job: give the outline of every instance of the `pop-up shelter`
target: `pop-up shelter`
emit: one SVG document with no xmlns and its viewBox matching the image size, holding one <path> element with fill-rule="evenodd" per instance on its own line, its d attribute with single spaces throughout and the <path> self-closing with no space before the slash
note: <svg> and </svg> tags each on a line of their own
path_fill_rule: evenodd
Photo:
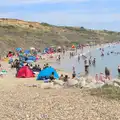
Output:
<svg viewBox="0 0 120 120">
<path fill-rule="evenodd" d="M 46 68 L 41 71 L 40 72 L 37 77 L 37 80 L 44 80 L 45 78 L 49 78 L 51 75 L 53 71 L 54 73 L 54 77 L 55 79 L 59 79 L 59 76 L 57 72 L 54 68 L 50 67 L 48 67 Z"/>
<path fill-rule="evenodd" d="M 25 50 L 24 53 L 26 54 L 30 54 L 30 50 Z"/>
<path fill-rule="evenodd" d="M 35 62 L 36 61 L 36 57 L 34 56 L 28 56 L 28 60 L 31 60 Z"/>
<path fill-rule="evenodd" d="M 35 76 L 32 70 L 27 66 L 23 66 L 22 69 L 21 67 L 17 73 L 16 77 L 19 78 L 28 78 L 35 77 Z"/>
</svg>

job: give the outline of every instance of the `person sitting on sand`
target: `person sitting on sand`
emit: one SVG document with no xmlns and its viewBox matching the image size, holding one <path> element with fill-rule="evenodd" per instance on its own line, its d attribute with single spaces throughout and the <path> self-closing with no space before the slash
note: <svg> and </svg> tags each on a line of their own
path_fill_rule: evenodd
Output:
<svg viewBox="0 0 120 120">
<path fill-rule="evenodd" d="M 40 65 L 38 65 L 37 68 L 38 71 L 41 71 Z"/>
<path fill-rule="evenodd" d="M 47 68 L 46 67 L 46 64 L 44 64 L 43 69 Z"/>
<path fill-rule="evenodd" d="M 32 68 L 34 69 L 38 68 L 37 67 L 36 63 L 35 66 Z"/>
<path fill-rule="evenodd" d="M 17 59 L 16 61 L 16 71 L 18 71 L 20 67 L 20 63 Z"/>
<path fill-rule="evenodd" d="M 64 80 L 62 81 L 67 82 L 69 78 L 68 79 L 68 75 L 65 75 Z"/>
<path fill-rule="evenodd" d="M 46 63 L 46 68 L 50 66 L 48 65 L 50 64 Z"/>
<path fill-rule="evenodd" d="M 64 80 L 64 77 L 62 73 L 59 79 L 60 80 Z"/>
<path fill-rule="evenodd" d="M 31 63 L 29 67 L 31 68 L 29 69 L 33 69 L 33 65 Z"/>
<path fill-rule="evenodd" d="M 50 82 L 51 82 L 56 79 L 54 77 L 54 72 L 52 72 L 52 73 L 49 78 L 50 78 Z"/>
</svg>

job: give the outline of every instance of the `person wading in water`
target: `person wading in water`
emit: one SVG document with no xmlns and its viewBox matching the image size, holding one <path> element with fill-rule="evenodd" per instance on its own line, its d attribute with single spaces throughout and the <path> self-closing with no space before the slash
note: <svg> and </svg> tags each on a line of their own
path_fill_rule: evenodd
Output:
<svg viewBox="0 0 120 120">
<path fill-rule="evenodd" d="M 88 67 L 89 69 L 89 63 L 87 59 L 86 58 L 84 62 L 85 70 L 85 71 L 86 76 L 89 72 Z"/>
<path fill-rule="evenodd" d="M 80 53 L 78 56 L 78 62 L 80 62 Z"/>
</svg>

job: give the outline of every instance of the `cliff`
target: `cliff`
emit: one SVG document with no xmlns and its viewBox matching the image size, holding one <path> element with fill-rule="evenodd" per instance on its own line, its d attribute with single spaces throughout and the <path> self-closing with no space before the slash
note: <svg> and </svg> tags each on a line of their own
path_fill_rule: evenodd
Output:
<svg viewBox="0 0 120 120">
<path fill-rule="evenodd" d="M 52 45 L 70 45 L 74 43 L 87 43 L 91 42 L 102 43 L 120 40 L 120 33 L 118 32 L 103 30 L 94 30 L 86 29 L 83 27 L 75 27 L 57 26 L 51 25 L 46 23 L 42 23 L 26 21 L 15 19 L 0 18 L 0 53 L 4 53 L 5 51 L 13 49 L 17 47 L 21 47 L 25 48 L 34 47 L 44 48 L 44 47 Z"/>
</svg>

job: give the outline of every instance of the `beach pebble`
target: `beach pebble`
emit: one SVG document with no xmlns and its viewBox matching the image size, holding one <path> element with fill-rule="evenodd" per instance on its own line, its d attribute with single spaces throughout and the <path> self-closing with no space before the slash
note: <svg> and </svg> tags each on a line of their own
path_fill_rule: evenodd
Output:
<svg viewBox="0 0 120 120">
<path fill-rule="evenodd" d="M 78 81 L 74 79 L 69 79 L 67 82 L 68 86 L 73 86 L 78 84 Z"/>
<path fill-rule="evenodd" d="M 52 87 L 56 89 L 64 88 L 60 85 L 57 84 Z"/>
<path fill-rule="evenodd" d="M 80 85 L 81 87 L 85 87 L 86 83 L 85 77 L 84 79 L 83 77 L 80 81 Z"/>
<path fill-rule="evenodd" d="M 61 80 L 54 80 L 53 83 L 56 84 L 63 86 L 64 84 L 65 83 Z"/>
<path fill-rule="evenodd" d="M 42 89 L 49 89 L 54 87 L 52 86 L 54 86 L 52 82 L 50 83 L 42 83 L 41 86 Z"/>
<path fill-rule="evenodd" d="M 86 82 L 90 83 L 91 82 L 95 79 L 94 78 L 90 76 L 86 77 Z"/>
<path fill-rule="evenodd" d="M 118 83 L 113 83 L 114 86 L 119 87 L 120 87 L 120 85 L 116 84 Z"/>
</svg>

